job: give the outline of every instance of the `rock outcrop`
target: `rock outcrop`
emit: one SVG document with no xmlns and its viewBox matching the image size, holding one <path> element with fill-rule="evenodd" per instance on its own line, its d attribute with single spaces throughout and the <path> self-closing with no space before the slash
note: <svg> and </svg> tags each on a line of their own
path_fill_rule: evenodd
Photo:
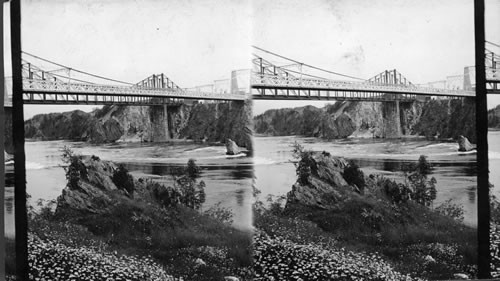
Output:
<svg viewBox="0 0 500 281">
<path fill-rule="evenodd" d="M 236 155 L 240 153 L 241 152 L 240 149 L 235 142 L 230 139 L 227 139 L 226 142 L 226 154 L 229 155 Z"/>
<path fill-rule="evenodd" d="M 310 106 L 269 110 L 254 118 L 255 132 L 259 134 L 278 136 L 291 135 L 301 135 L 311 137 L 319 137 L 328 139 L 343 138 L 350 136 L 357 137 L 390 138 L 397 138 L 407 135 L 419 135 L 434 139 L 437 136 L 446 139 L 453 138 L 458 135 L 467 135 L 472 142 L 476 142 L 475 121 L 475 106 L 473 100 L 422 100 L 415 102 L 362 102 L 346 101 L 328 105 L 323 108 L 318 108 Z M 494 117 L 490 117 L 494 122 Z"/>
<path fill-rule="evenodd" d="M 112 182 L 112 177 L 116 167 L 113 163 L 97 159 L 93 157 L 86 157 L 81 160 L 84 166 L 86 172 L 86 176 L 78 181 L 77 186 L 72 187 L 68 186 L 63 189 L 62 193 L 57 199 L 57 205 L 56 214 L 70 217 L 75 215 L 95 213 L 99 213 L 104 211 L 106 206 L 110 205 L 113 201 L 109 193 L 114 191 L 118 192 L 118 187 Z"/>
<path fill-rule="evenodd" d="M 333 157 L 325 153 L 314 153 L 312 157 L 312 163 L 310 163 L 311 171 L 307 184 L 298 181 L 292 186 L 292 190 L 287 195 L 286 209 L 292 209 L 299 208 L 303 206 L 320 209 L 334 209 L 353 196 L 355 196 L 357 188 L 348 184 L 343 175 L 345 168 L 349 165 L 345 159 Z"/>
<path fill-rule="evenodd" d="M 458 138 L 457 142 L 459 146 L 458 151 L 463 152 L 465 152 L 473 150 L 476 148 L 475 146 L 471 144 L 467 138 L 461 135 Z"/>
<path fill-rule="evenodd" d="M 463 100 L 430 100 L 425 103 L 422 108 L 422 112 L 419 117 L 418 120 L 413 129 L 414 133 L 424 136 L 430 139 L 435 139 L 436 135 L 443 139 L 451 139 L 461 135 L 467 136 L 471 142 L 476 143 L 475 104 L 474 99 L 467 98 Z"/>
<path fill-rule="evenodd" d="M 499 129 L 500 129 L 500 105 L 499 105 L 494 108 L 489 110 L 488 111 L 488 128 Z"/>
<path fill-rule="evenodd" d="M 55 140 L 59 139 L 85 141 L 96 143 L 102 143 L 122 141 L 162 142 L 171 139 L 189 138 L 196 141 L 225 142 L 226 138 L 231 138 L 240 146 L 252 151 L 252 129 L 251 102 L 231 102 L 227 103 L 200 103 L 166 106 L 105 106 L 90 113 L 77 110 L 69 112 L 37 115 L 25 122 L 25 137 L 41 140 Z"/>
</svg>

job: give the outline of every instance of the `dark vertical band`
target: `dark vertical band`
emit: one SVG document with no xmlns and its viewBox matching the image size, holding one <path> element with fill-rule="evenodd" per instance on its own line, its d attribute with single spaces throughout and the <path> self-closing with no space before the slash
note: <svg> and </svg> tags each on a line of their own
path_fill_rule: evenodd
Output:
<svg viewBox="0 0 500 281">
<path fill-rule="evenodd" d="M 6 119 L 4 105 L 5 107 L 5 95 L 4 64 L 4 56 L 3 51 L 0 54 L 0 89 L 2 89 L 2 94 L 0 94 L 0 153 L 0 203 L 0 234 L 2 234 L 0 241 L 0 277 L 5 276 L 5 258 L 6 254 L 5 239 L 5 216 L 4 212 L 5 200 L 5 164 L 4 153 L 1 153 L 3 151 L 5 151 L 5 121 Z M 0 4 L 0 48 L 3 50 L 4 43 L 3 38 L 4 21 L 3 14 L 4 3 L 3 0 Z"/>
<path fill-rule="evenodd" d="M 491 260 L 490 251 L 490 210 L 489 193 L 488 144 L 487 140 L 488 132 L 487 126 L 488 122 L 487 117 L 487 99 L 485 69 L 485 31 L 484 0 L 474 0 L 475 41 L 476 86 L 476 118 L 477 140 L 477 164 L 478 216 L 478 278 L 483 279 L 490 278 L 490 264 Z"/>
<path fill-rule="evenodd" d="M 26 197 L 25 153 L 24 150 L 24 121 L 22 91 L 21 39 L 21 7 L 20 0 L 12 0 L 10 9 L 11 25 L 11 50 L 12 64 L 13 86 L 12 90 L 13 94 L 13 106 L 12 119 L 14 147 L 14 153 L 15 207 L 16 265 L 18 278 L 21 280 L 28 280 L 27 239 L 27 220 Z"/>
</svg>

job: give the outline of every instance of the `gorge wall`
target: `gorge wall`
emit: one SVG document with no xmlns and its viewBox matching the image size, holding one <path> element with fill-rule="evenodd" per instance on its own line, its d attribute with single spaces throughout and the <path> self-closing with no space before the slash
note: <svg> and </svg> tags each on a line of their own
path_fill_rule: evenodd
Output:
<svg viewBox="0 0 500 281">
<path fill-rule="evenodd" d="M 489 110 L 488 111 L 488 128 L 496 129 L 500 129 L 500 105 L 499 105 L 494 108 Z"/>
<path fill-rule="evenodd" d="M 226 138 L 231 138 L 239 145 L 251 150 L 251 104 L 247 102 L 229 102 L 227 103 L 204 103 L 186 104 L 171 106 L 105 106 L 90 113 L 77 110 L 69 112 L 44 114 L 37 115 L 25 122 L 25 137 L 40 140 L 55 140 L 60 139 L 84 141 L 95 143 L 102 143 L 120 141 L 162 142 L 171 139 L 180 139 L 184 138 L 214 142 L 225 142 Z"/>
<path fill-rule="evenodd" d="M 428 100 L 423 102 L 403 103 L 361 102 L 345 101 L 327 105 L 323 108 L 317 108 L 313 106 L 269 110 L 262 114 L 254 117 L 255 133 L 278 136 L 283 135 L 298 135 L 318 137 L 330 139 L 349 137 L 397 138 L 406 135 L 421 135 L 430 138 L 455 138 L 462 134 L 467 137 L 474 143 L 476 139 L 475 124 L 475 105 L 473 100 L 449 100 Z"/>
</svg>

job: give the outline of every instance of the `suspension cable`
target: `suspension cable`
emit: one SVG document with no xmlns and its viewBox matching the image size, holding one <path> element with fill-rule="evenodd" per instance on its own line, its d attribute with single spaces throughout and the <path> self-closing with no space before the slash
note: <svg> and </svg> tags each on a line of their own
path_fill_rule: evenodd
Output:
<svg viewBox="0 0 500 281">
<path fill-rule="evenodd" d="M 35 58 L 52 64 L 78 72 L 84 74 L 94 77 L 110 81 L 125 84 L 130 85 L 134 85 L 134 84 L 127 82 L 122 81 L 101 76 L 90 73 L 80 70 L 75 69 L 46 59 L 40 57 L 29 53 L 25 51 L 20 51 L 23 53 L 30 56 Z"/>
<path fill-rule="evenodd" d="M 345 77 L 359 80 L 363 80 L 365 81 L 366 79 L 361 78 L 343 74 L 331 71 L 317 67 L 304 63 L 300 62 L 295 60 L 278 54 L 258 47 L 253 45 L 251 46 L 256 49 L 267 53 L 281 58 L 307 67 L 325 72 L 332 74 L 341 76 Z"/>
</svg>

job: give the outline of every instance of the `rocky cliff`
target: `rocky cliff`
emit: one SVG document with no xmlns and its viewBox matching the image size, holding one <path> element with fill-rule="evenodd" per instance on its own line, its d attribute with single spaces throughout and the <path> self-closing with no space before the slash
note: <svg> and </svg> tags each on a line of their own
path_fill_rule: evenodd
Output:
<svg viewBox="0 0 500 281">
<path fill-rule="evenodd" d="M 319 108 L 312 106 L 293 108 L 270 110 L 254 118 L 255 132 L 261 134 L 280 136 L 281 135 L 299 135 L 319 137 L 331 139 L 351 136 L 356 137 L 395 138 L 407 135 L 420 135 L 428 137 L 453 138 L 464 135 L 474 142 L 476 138 L 475 129 L 475 106 L 472 100 L 428 100 L 424 102 L 402 103 L 361 102 L 338 102 Z"/>
<path fill-rule="evenodd" d="M 216 142 L 223 142 L 229 137 L 239 145 L 251 150 L 251 103 L 230 102 L 228 103 L 199 103 L 170 106 L 105 106 L 90 113 L 83 112 L 78 110 L 69 112 L 37 115 L 25 122 L 25 137 L 41 140 L 52 140 L 61 139 L 85 141 L 96 143 L 100 143 L 120 141 L 134 141 L 157 142 L 183 138 Z"/>
<path fill-rule="evenodd" d="M 500 105 L 499 105 L 494 108 L 489 110 L 488 111 L 488 128 L 491 128 L 500 129 Z"/>
<path fill-rule="evenodd" d="M 475 115 L 475 103 L 473 99 L 463 99 L 461 100 L 430 100 L 423 104 L 422 110 L 413 129 L 414 133 L 420 135 L 425 136 L 429 138 L 433 137 L 442 139 L 451 138 L 455 139 L 462 135 L 468 138 L 472 143 L 476 143 L 476 128 L 475 124 L 476 120 Z"/>
</svg>

